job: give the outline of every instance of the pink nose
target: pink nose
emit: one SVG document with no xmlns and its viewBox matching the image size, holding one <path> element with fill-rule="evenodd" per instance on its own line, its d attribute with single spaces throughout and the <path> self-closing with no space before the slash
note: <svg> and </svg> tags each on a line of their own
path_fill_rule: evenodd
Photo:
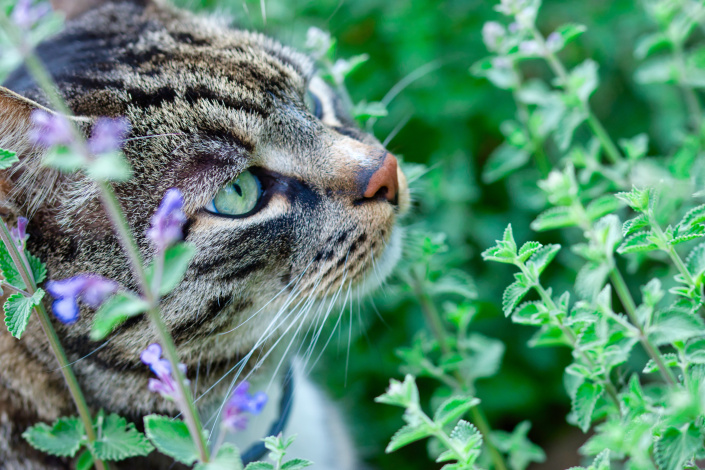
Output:
<svg viewBox="0 0 705 470">
<path fill-rule="evenodd" d="M 397 160 L 391 153 L 387 153 L 382 164 L 372 175 L 369 180 L 363 196 L 367 199 L 384 199 L 396 205 L 398 188 L 398 182 L 397 169 L 398 165 Z"/>
</svg>

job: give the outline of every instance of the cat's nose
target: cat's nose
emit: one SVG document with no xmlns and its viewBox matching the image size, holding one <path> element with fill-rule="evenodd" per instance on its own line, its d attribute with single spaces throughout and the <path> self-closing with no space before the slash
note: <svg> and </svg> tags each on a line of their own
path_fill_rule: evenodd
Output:
<svg viewBox="0 0 705 470">
<path fill-rule="evenodd" d="M 373 172 L 366 184 L 363 194 L 363 199 L 368 200 L 386 200 L 395 205 L 397 204 L 398 200 L 397 196 L 398 192 L 398 166 L 397 159 L 390 153 L 386 153 L 380 167 Z"/>
</svg>

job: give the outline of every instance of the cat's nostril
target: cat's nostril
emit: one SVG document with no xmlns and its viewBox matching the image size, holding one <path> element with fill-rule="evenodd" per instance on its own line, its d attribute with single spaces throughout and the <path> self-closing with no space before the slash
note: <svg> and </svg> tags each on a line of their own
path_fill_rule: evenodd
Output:
<svg viewBox="0 0 705 470">
<path fill-rule="evenodd" d="M 398 164 L 396 159 L 392 154 L 387 153 L 381 166 L 373 173 L 368 182 L 365 190 L 363 194 L 364 199 L 369 199 L 376 200 L 385 199 L 393 204 L 397 203 L 398 180 L 397 171 Z"/>
</svg>

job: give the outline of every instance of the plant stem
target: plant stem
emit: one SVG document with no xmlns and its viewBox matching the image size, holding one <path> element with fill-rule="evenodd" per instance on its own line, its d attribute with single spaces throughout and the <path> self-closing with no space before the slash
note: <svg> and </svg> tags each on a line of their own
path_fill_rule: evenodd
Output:
<svg viewBox="0 0 705 470">
<path fill-rule="evenodd" d="M 621 153 L 603 126 L 594 114 L 589 105 L 589 103 L 581 101 L 580 106 L 587 116 L 587 123 L 595 136 L 600 142 L 609 160 L 613 163 L 617 163 L 623 160 Z M 531 33 L 534 39 L 539 45 L 544 53 L 545 60 L 558 79 L 561 86 L 567 89 L 569 78 L 567 70 L 555 53 L 550 50 L 546 43 L 545 39 L 534 24 L 528 25 Z"/>
<path fill-rule="evenodd" d="M 661 228 L 652 211 L 650 208 L 647 214 L 651 228 L 655 231 L 658 238 L 661 242 L 661 249 L 667 253 L 687 283 L 691 287 L 695 287 L 695 281 L 685 264 L 680 257 L 673 246 L 669 242 L 667 237 Z"/>
<path fill-rule="evenodd" d="M 91 413 L 76 377 L 49 317 L 44 305 L 40 302 L 34 310 L 51 349 L 56 359 L 85 429 L 87 439 L 92 443 L 96 440 Z M 12 238 L 9 230 L 4 220 L 0 220 L 0 238 L 5 245 L 27 289 L 28 294 L 32 295 L 37 291 L 37 287 L 26 260 L 20 253 Z M 99 470 L 107 469 L 107 464 L 94 456 L 94 463 Z"/>
<path fill-rule="evenodd" d="M 426 291 L 422 288 L 422 281 L 413 275 L 412 287 L 419 301 L 422 311 L 427 322 L 437 340 L 444 355 L 453 353 L 449 348 L 446 341 L 441 316 L 432 300 Z M 480 432 L 484 437 L 484 441 L 491 458 L 497 470 L 507 470 L 503 457 L 492 441 L 491 432 L 491 428 L 482 410 L 477 405 L 471 409 L 472 421 Z M 465 381 L 457 369 L 452 371 L 458 383 L 463 389 L 457 391 L 467 392 L 464 388 Z"/>
<path fill-rule="evenodd" d="M 617 294 L 621 301 L 631 321 L 639 332 L 639 340 L 649 356 L 656 363 L 663 378 L 669 385 L 673 386 L 676 384 L 676 380 L 671 370 L 666 365 L 658 349 L 653 346 L 646 336 L 642 327 L 639 323 L 636 314 L 636 305 L 620 272 L 615 266 L 610 273 L 610 278 Z"/>
<path fill-rule="evenodd" d="M 141 290 L 146 299 L 152 306 L 148 313 L 149 317 L 157 332 L 162 347 L 172 366 L 172 372 L 177 385 L 179 394 L 183 399 L 183 407 L 182 412 L 189 430 L 199 452 L 200 461 L 205 463 L 209 461 L 209 454 L 200 418 L 196 409 L 190 389 L 184 385 L 185 378 L 178 366 L 179 362 L 178 352 L 171 336 L 161 317 L 158 307 L 158 287 L 154 290 L 149 282 L 144 267 L 144 262 L 112 187 L 106 182 L 97 182 L 101 195 L 101 201 L 113 226 L 117 233 L 119 241 L 128 257 L 131 266 Z"/>
</svg>

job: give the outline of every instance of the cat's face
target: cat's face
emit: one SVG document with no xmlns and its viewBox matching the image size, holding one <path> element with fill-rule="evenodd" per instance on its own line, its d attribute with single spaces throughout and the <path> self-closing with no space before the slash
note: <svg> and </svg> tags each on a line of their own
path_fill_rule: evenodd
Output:
<svg viewBox="0 0 705 470">
<path fill-rule="evenodd" d="M 47 62 L 75 114 L 86 116 L 127 116 L 133 127 L 124 149 L 134 171 L 134 179 L 115 188 L 147 259 L 152 252 L 144 236 L 150 217 L 166 190 L 174 186 L 183 192 L 188 220 L 184 237 L 198 248 L 184 281 L 162 301 L 164 316 L 186 360 L 228 361 L 263 341 L 270 344 L 282 331 L 328 315 L 334 303 L 385 278 L 399 255 L 400 235 L 394 223 L 410 202 L 405 179 L 395 160 L 373 137 L 356 129 L 345 116 L 339 99 L 330 87 L 314 75 L 310 60 L 259 35 L 228 30 L 203 20 L 152 5 L 145 7 L 125 3 L 105 6 L 82 17 L 57 38 L 40 47 L 39 55 Z M 91 182 L 79 176 L 59 177 L 51 193 L 25 185 L 30 176 L 37 182 L 54 181 L 54 176 L 14 173 L 12 183 L 26 187 L 26 193 L 11 192 L 10 205 L 27 208 L 29 196 L 46 195 L 30 223 L 31 247 L 48 262 L 50 277 L 61 279 L 80 272 L 96 272 L 135 286 Z M 124 325 L 94 358 L 135 368 L 139 351 L 156 338 L 144 319 Z M 69 350 L 77 355 L 91 352 L 96 346 L 87 342 L 91 312 L 84 311 L 80 322 L 63 332 Z M 42 99 L 22 71 L 9 79 L 7 86 L 41 103 Z"/>
</svg>

